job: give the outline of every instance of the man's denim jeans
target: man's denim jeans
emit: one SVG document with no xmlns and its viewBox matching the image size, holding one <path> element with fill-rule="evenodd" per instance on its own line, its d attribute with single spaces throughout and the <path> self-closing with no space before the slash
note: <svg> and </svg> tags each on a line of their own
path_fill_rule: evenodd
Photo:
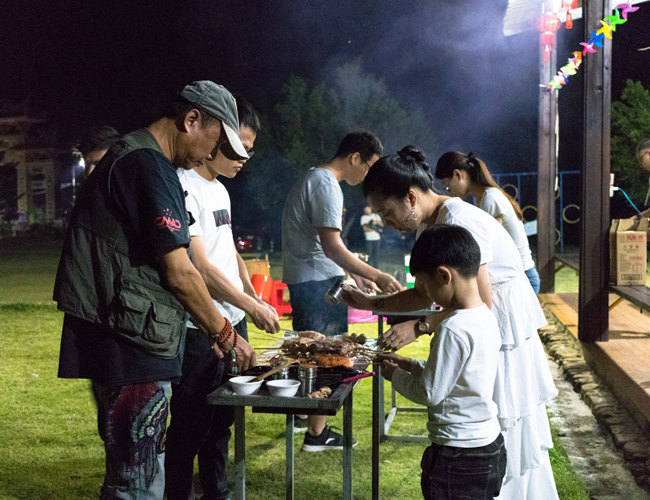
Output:
<svg viewBox="0 0 650 500">
<path fill-rule="evenodd" d="M 535 267 L 534 267 L 524 271 L 536 295 L 539 294 L 540 288 L 540 278 L 538 272 Z"/>
<path fill-rule="evenodd" d="M 332 285 L 344 277 L 336 277 L 321 281 L 311 281 L 298 284 L 288 284 L 292 308 L 293 322 L 293 329 L 297 331 L 313 330 L 328 336 L 339 335 L 348 331 L 348 309 L 344 302 L 336 306 L 329 305 L 325 300 L 325 295 Z"/>
<path fill-rule="evenodd" d="M 425 450 L 421 463 L 422 472 L 421 479 L 422 492 L 425 500 L 489 500 L 499 495 L 506 468 L 506 453 L 503 436 L 499 434 L 498 438 L 492 443 L 483 447 L 471 448 L 462 448 L 432 444 Z"/>
</svg>

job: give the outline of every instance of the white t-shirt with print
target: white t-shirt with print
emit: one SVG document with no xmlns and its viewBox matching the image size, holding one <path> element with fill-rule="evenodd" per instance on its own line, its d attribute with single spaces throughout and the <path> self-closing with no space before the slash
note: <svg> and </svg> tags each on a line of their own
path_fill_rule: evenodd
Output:
<svg viewBox="0 0 650 500">
<path fill-rule="evenodd" d="M 362 227 L 367 225 L 371 223 L 375 223 L 377 225 L 381 225 L 382 221 L 381 216 L 378 214 L 374 213 L 370 215 L 362 215 L 360 221 Z M 365 240 L 370 241 L 375 241 L 380 240 L 381 237 L 379 232 L 375 230 L 368 231 L 364 231 Z"/>
<path fill-rule="evenodd" d="M 503 193 L 498 188 L 487 188 L 478 205 L 480 208 L 495 218 L 501 217 L 503 226 L 513 239 L 521 257 L 524 270 L 528 270 L 534 267 L 534 263 L 523 223 L 517 216 L 511 203 Z"/>
<path fill-rule="evenodd" d="M 189 227 L 191 237 L 202 236 L 208 261 L 223 272 L 231 283 L 239 290 L 243 292 L 243 284 L 239 274 L 238 260 L 231 225 L 231 204 L 229 195 L 224 185 L 217 180 L 213 182 L 207 180 L 193 170 L 178 169 L 179 178 L 184 189 L 187 193 L 185 200 L 187 210 L 196 222 Z M 222 315 L 230 320 L 233 326 L 246 317 L 244 311 L 226 302 L 213 300 Z M 196 328 L 189 320 L 187 326 Z"/>
</svg>

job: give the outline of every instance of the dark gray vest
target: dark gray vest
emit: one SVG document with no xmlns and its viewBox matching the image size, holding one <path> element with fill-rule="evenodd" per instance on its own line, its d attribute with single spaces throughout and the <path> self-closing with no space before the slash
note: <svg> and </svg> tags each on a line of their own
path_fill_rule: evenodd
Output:
<svg viewBox="0 0 650 500">
<path fill-rule="evenodd" d="M 152 149 L 161 153 L 159 144 L 147 129 L 141 129 L 123 137 L 114 144 L 84 184 L 72 213 L 57 273 L 53 299 L 58 302 L 58 308 L 66 313 L 102 326 L 109 332 L 159 358 L 172 359 L 178 354 L 185 323 L 185 310 L 172 294 L 162 286 L 160 273 L 153 255 L 142 257 L 141 249 L 134 251 L 134 238 L 130 237 L 111 197 L 111 176 L 115 162 L 137 149 Z"/>
</svg>

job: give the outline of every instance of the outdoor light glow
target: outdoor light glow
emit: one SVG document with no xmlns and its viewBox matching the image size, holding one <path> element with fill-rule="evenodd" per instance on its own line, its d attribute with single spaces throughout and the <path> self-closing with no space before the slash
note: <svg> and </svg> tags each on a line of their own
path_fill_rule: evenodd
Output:
<svg viewBox="0 0 650 500">
<path fill-rule="evenodd" d="M 79 161 L 78 162 L 79 167 L 84 168 L 85 168 L 85 162 L 83 157 L 80 157 Z"/>
</svg>

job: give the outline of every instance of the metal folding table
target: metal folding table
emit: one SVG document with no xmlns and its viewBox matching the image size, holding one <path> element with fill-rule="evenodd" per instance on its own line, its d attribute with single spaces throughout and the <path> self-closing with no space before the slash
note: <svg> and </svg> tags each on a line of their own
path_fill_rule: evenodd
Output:
<svg viewBox="0 0 650 500">
<path fill-rule="evenodd" d="M 427 412 L 427 408 L 422 406 L 397 406 L 396 399 L 396 391 L 392 387 L 391 408 L 387 417 L 384 412 L 384 380 L 381 374 L 381 364 L 376 364 L 373 369 L 377 373 L 373 378 L 372 401 L 372 500 L 379 500 L 379 444 L 387 440 L 429 443 L 428 436 L 400 435 L 388 435 L 390 428 L 398 412 Z M 428 309 L 408 312 L 392 312 L 372 311 L 378 318 L 378 339 L 383 335 L 383 318 L 388 317 L 390 326 L 396 324 L 425 316 L 432 312 Z"/>
<path fill-rule="evenodd" d="M 208 404 L 233 406 L 235 410 L 235 499 L 240 500 L 246 499 L 245 490 L 245 407 L 250 406 L 257 412 L 286 414 L 286 499 L 294 500 L 294 414 L 336 415 L 343 406 L 343 500 L 352 500 L 352 430 L 353 390 L 358 382 L 341 383 L 328 399 L 312 399 L 305 397 L 271 397 L 264 384 L 257 395 L 239 396 L 233 392 L 230 383 L 225 384 L 207 396 Z"/>
</svg>

